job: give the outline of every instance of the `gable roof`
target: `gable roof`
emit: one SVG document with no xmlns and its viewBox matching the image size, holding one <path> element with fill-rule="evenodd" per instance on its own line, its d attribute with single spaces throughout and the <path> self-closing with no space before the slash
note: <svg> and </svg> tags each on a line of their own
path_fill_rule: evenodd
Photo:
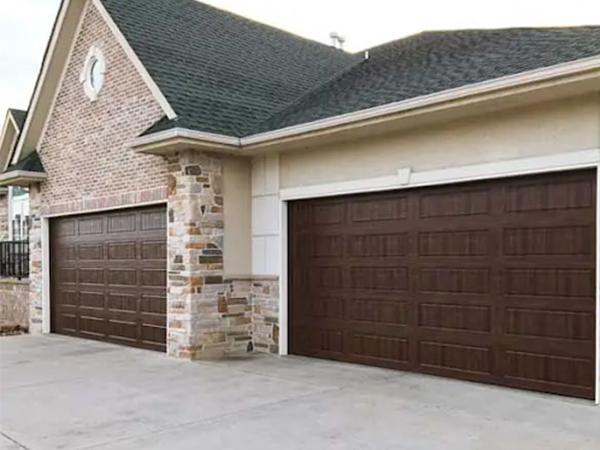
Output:
<svg viewBox="0 0 600 450">
<path fill-rule="evenodd" d="M 10 108 L 9 108 L 8 112 L 12 117 L 16 126 L 18 131 L 20 132 L 23 128 L 26 119 L 27 113 L 27 111 L 18 109 Z"/>
<path fill-rule="evenodd" d="M 436 93 L 451 89 L 589 57 L 600 54 L 600 26 L 565 28 L 529 28 L 425 32 L 376 47 L 369 51 L 369 59 L 362 61 L 334 80 L 312 91 L 286 110 L 276 114 L 257 128 L 254 133 L 274 130 Z"/>
<path fill-rule="evenodd" d="M 179 127 L 232 136 L 244 136 L 274 114 L 286 108 L 316 87 L 334 78 L 357 62 L 357 56 L 236 15 L 193 0 L 101 0 L 105 8 L 178 116 L 175 122 Z M 167 128 L 174 126 L 165 120 Z"/>
</svg>

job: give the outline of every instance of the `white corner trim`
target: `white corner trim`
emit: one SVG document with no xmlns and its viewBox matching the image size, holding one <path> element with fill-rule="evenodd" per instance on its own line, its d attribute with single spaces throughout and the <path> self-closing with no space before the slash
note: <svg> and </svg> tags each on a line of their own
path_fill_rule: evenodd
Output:
<svg viewBox="0 0 600 450">
<path fill-rule="evenodd" d="M 404 168 L 398 170 L 398 184 L 404 186 L 409 185 L 410 183 L 411 176 L 412 172 L 412 168 Z"/>
<path fill-rule="evenodd" d="M 253 135 L 241 139 L 243 146 L 257 144 L 282 138 L 290 137 L 306 133 L 367 120 L 389 115 L 418 109 L 442 103 L 495 92 L 522 85 L 554 79 L 600 68 L 600 56 L 595 56 L 574 61 L 485 81 L 414 98 L 328 118 Z"/>
<path fill-rule="evenodd" d="M 202 132 L 181 128 L 174 128 L 172 129 L 136 138 L 132 140 L 127 144 L 129 148 L 134 148 L 142 146 L 154 144 L 163 141 L 180 138 L 196 140 L 211 143 L 221 144 L 236 147 L 240 147 L 240 138 L 212 133 Z"/>
<path fill-rule="evenodd" d="M 91 0 L 107 25 L 144 81 L 163 110 L 166 115 L 169 119 L 174 119 L 177 115 L 166 98 L 150 75 L 145 67 L 139 59 L 122 33 L 100 0 Z"/>
<path fill-rule="evenodd" d="M 280 269 L 279 284 L 279 290 L 280 294 L 279 303 L 279 356 L 285 356 L 289 354 L 289 321 L 288 298 L 288 207 L 287 202 L 279 200 L 280 210 L 280 227 L 279 231 L 280 245 L 280 258 L 279 265 Z"/>
<path fill-rule="evenodd" d="M 402 184 L 398 175 L 371 178 L 282 189 L 279 196 L 284 200 L 292 200 L 380 191 L 473 181 L 566 170 L 572 170 L 597 166 L 600 161 L 600 149 L 589 150 L 537 157 L 509 160 L 428 171 L 412 172 L 408 184 Z"/>
<path fill-rule="evenodd" d="M 50 279 L 50 239 L 49 220 L 46 218 L 41 218 L 41 241 L 42 259 L 41 263 L 42 277 L 42 333 L 51 333 L 51 328 Z"/>
<path fill-rule="evenodd" d="M 18 170 L 7 172 L 7 173 L 0 174 L 0 182 L 5 183 L 14 180 L 21 179 L 33 182 L 42 181 L 47 179 L 47 174 L 45 173 L 28 171 Z"/>
</svg>

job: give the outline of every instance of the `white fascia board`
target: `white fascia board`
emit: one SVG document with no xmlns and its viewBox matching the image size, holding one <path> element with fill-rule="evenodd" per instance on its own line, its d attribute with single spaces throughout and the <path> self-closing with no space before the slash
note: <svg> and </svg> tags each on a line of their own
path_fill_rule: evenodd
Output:
<svg viewBox="0 0 600 450">
<path fill-rule="evenodd" d="M 2 129 L 0 133 L 0 148 L 4 142 L 6 138 L 6 134 L 8 133 L 8 129 L 11 124 L 16 129 L 14 121 L 11 114 L 7 111 L 4 123 Z M 10 164 L 12 156 L 13 149 L 9 149 L 7 157 L 3 167 L 0 167 L 2 171 L 6 170 Z M 8 144 L 12 146 L 12 143 Z"/>
<path fill-rule="evenodd" d="M 94 5 L 111 31 L 142 78 L 163 110 L 166 116 L 170 119 L 175 119 L 177 115 L 162 92 L 138 57 L 135 53 L 126 39 L 100 0 L 91 0 Z"/>
<path fill-rule="evenodd" d="M 465 86 L 415 98 L 324 119 L 245 137 L 241 139 L 242 146 L 247 146 L 325 129 L 412 110 L 418 109 L 442 103 L 490 93 L 514 87 L 575 74 L 586 71 L 600 68 L 600 57 L 596 56 L 548 67 L 525 72 Z"/>
</svg>

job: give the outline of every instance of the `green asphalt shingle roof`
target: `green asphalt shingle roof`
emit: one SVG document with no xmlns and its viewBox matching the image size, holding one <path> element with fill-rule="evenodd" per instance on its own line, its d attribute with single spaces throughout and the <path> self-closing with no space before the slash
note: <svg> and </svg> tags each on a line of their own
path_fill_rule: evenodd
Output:
<svg viewBox="0 0 600 450">
<path fill-rule="evenodd" d="M 363 54 L 350 54 L 192 0 L 101 0 L 109 13 L 178 116 L 175 120 L 162 119 L 143 134 L 149 134 L 175 127 L 239 137 L 309 122 L 399 101 L 600 54 L 600 26 L 561 28 L 530 28 L 425 32 L 370 49 L 370 59 L 364 61 Z"/>
<path fill-rule="evenodd" d="M 8 167 L 6 171 L 2 173 L 7 173 L 17 171 L 37 172 L 44 173 L 45 171 L 40 159 L 37 151 L 34 151 L 19 162 Z"/>
<path fill-rule="evenodd" d="M 15 121 L 16 124 L 19 132 L 22 130 L 26 119 L 27 113 L 27 111 L 11 108 L 8 110 L 11 115 Z"/>
</svg>

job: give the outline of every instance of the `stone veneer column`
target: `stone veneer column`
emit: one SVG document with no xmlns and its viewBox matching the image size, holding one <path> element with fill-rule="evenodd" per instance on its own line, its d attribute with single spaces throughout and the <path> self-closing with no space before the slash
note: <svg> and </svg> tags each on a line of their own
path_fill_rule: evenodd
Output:
<svg viewBox="0 0 600 450">
<path fill-rule="evenodd" d="M 251 350 L 251 307 L 246 297 L 240 296 L 235 286 L 223 280 L 223 246 L 224 238 L 223 199 L 223 162 L 220 155 L 187 150 L 169 158 L 168 195 L 168 328 L 167 345 L 169 354 L 185 359 L 206 359 L 222 357 L 234 351 Z"/>
<path fill-rule="evenodd" d="M 43 289 L 42 258 L 42 232 L 41 209 L 41 199 L 40 184 L 30 186 L 29 197 L 29 205 L 31 225 L 29 233 L 30 247 L 30 269 L 29 280 L 30 284 L 29 307 L 29 332 L 33 334 L 41 334 L 43 330 L 42 328 L 43 314 L 43 299 L 42 301 Z"/>
</svg>

